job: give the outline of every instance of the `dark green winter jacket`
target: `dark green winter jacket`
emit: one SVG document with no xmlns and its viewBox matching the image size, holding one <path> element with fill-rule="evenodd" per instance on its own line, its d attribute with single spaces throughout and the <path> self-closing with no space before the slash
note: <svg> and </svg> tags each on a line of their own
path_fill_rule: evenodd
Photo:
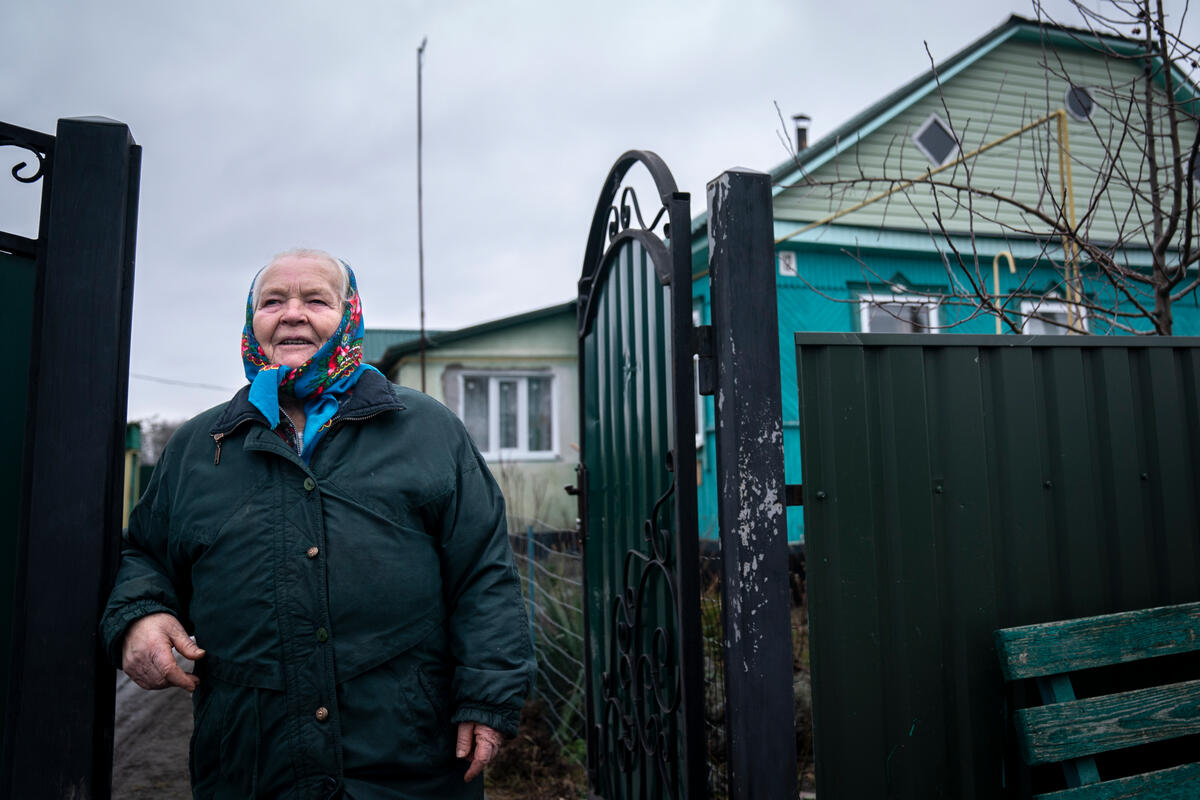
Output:
<svg viewBox="0 0 1200 800">
<path fill-rule="evenodd" d="M 527 623 L 506 530 L 503 497 L 461 423 L 448 409 L 418 392 L 392 386 L 376 373 L 366 372 L 346 398 L 307 466 L 247 400 L 247 391 L 187 422 L 169 442 L 141 501 L 131 514 L 119 574 L 100 627 L 110 657 L 119 667 L 123 635 L 131 621 L 162 610 L 176 615 L 208 654 L 198 662 L 191 760 L 196 798 L 482 798 L 482 779 L 463 784 L 466 763 L 454 758 L 456 723 L 470 719 L 514 736 L 533 670 Z"/>
</svg>

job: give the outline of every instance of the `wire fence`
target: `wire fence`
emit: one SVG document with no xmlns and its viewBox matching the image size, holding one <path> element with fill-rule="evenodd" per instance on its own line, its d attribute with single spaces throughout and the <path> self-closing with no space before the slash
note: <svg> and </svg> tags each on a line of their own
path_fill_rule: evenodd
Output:
<svg viewBox="0 0 1200 800">
<path fill-rule="evenodd" d="M 700 551 L 700 583 L 701 589 L 700 608 L 703 645 L 703 708 L 710 800 L 725 800 L 728 796 L 727 754 L 725 736 L 725 694 L 722 609 L 719 577 L 721 568 L 720 553 L 715 541 L 702 540 Z"/>
<path fill-rule="evenodd" d="M 510 525 L 510 538 L 521 579 L 537 666 L 534 692 L 544 709 L 553 742 L 563 759 L 586 768 L 586 736 L 584 700 L 583 569 L 582 551 L 575 533 L 551 529 L 535 520 Z M 703 642 L 703 707 L 710 799 L 725 800 L 729 795 L 725 725 L 725 692 L 720 578 L 720 552 L 715 542 L 702 540 L 700 557 L 701 623 Z M 803 797 L 810 797 L 813 783 L 808 640 L 802 553 L 794 552 L 790 561 L 794 690 L 796 704 L 798 780 Z"/>
<path fill-rule="evenodd" d="M 530 626 L 530 636 L 537 663 L 534 693 L 545 710 L 551 737 L 564 759 L 586 768 L 584 670 L 583 571 L 582 554 L 576 534 L 551 529 L 534 519 L 523 525 L 510 525 L 510 539 L 521 580 Z"/>
<path fill-rule="evenodd" d="M 725 717 L 726 708 L 721 587 L 721 555 L 718 541 L 701 539 L 700 552 L 700 609 L 703 644 L 704 722 L 708 769 L 709 793 L 710 800 L 726 800 L 729 796 Z M 801 798 L 811 797 L 814 780 L 812 755 L 811 700 L 804 559 L 802 549 L 793 549 L 789 556 L 789 572 L 791 596 L 791 632 L 793 659 L 793 690 L 796 731 L 797 781 Z"/>
</svg>

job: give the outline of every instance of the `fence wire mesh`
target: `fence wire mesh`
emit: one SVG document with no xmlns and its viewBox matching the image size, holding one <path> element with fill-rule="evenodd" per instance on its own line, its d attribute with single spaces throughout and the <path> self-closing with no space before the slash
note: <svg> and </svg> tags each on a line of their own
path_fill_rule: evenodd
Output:
<svg viewBox="0 0 1200 800">
<path fill-rule="evenodd" d="M 726 800 L 730 795 L 727 764 L 725 713 L 726 709 L 721 588 L 721 554 L 718 541 L 702 539 L 700 549 L 701 623 L 703 639 L 704 711 L 710 800 Z M 808 631 L 803 550 L 794 547 L 789 558 L 789 569 L 791 596 L 791 632 L 793 659 L 793 688 L 796 730 L 797 780 L 801 798 L 813 797 L 812 790 L 814 785 L 811 719 L 811 686 L 809 667 Z"/>
<path fill-rule="evenodd" d="M 582 549 L 574 532 L 553 530 L 535 524 L 513 525 L 510 538 L 522 585 L 537 663 L 534 694 L 545 714 L 553 742 L 564 760 L 586 769 L 586 748 L 584 696 L 583 579 Z M 720 549 L 715 541 L 702 540 L 700 557 L 701 621 L 703 639 L 704 713 L 710 799 L 725 800 L 729 797 L 725 732 L 725 690 L 720 579 Z M 792 607 L 793 685 L 795 698 L 798 781 L 802 797 L 812 797 L 813 776 L 807 611 L 804 588 L 804 565 L 802 553 L 795 549 L 790 559 Z"/>
<path fill-rule="evenodd" d="M 527 525 L 510 527 L 510 536 L 530 623 L 530 633 L 537 664 L 534 694 L 546 716 L 551 738 L 564 760 L 586 767 L 586 744 L 584 702 L 583 572 L 582 553 L 575 533 L 547 529 L 543 526 Z"/>
</svg>

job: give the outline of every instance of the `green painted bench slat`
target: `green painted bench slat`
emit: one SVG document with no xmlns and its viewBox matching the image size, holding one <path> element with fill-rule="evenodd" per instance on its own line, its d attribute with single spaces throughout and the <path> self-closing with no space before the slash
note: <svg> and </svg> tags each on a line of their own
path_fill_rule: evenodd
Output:
<svg viewBox="0 0 1200 800">
<path fill-rule="evenodd" d="M 1160 656 L 1200 650 L 1200 602 L 1065 621 L 1052 622 L 996 631 L 995 635 L 1005 677 L 1008 681 L 1063 673 Z"/>
<path fill-rule="evenodd" d="M 1068 789 L 1036 796 L 1037 800 L 1137 800 L 1195 800 L 1200 797 L 1200 764 L 1187 764 L 1167 769 L 1113 780 L 1102 783 Z"/>
<path fill-rule="evenodd" d="M 995 639 L 1006 681 L 1036 679 L 1044 705 L 1014 711 L 1014 721 L 1022 758 L 1030 765 L 1060 762 L 1068 789 L 1037 796 L 1042 800 L 1115 800 L 1129 798 L 1176 800 L 1200 798 L 1200 762 L 1101 782 L 1094 757 L 1107 752 L 1200 733 L 1200 679 L 1076 700 L 1070 675 L 1090 669 L 1200 650 L 1200 602 L 1181 605 L 996 630 Z M 1151 661 L 1145 668 L 1147 677 L 1154 675 Z"/>
<path fill-rule="evenodd" d="M 1030 764 L 1052 763 L 1096 754 L 1116 749 L 1155 742 L 1200 732 L 1200 679 L 1103 696 L 1022 709 L 1017 712 L 1018 734 L 1023 758 Z"/>
</svg>

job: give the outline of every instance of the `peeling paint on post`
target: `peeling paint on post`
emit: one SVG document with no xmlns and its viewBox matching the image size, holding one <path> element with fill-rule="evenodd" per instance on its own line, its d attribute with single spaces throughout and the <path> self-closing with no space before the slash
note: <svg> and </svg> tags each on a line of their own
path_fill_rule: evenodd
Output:
<svg viewBox="0 0 1200 800">
<path fill-rule="evenodd" d="M 730 796 L 739 800 L 794 797 L 796 792 L 796 769 L 787 542 L 782 441 L 778 332 L 769 175 L 737 168 L 726 172 L 708 184 L 710 274 L 718 401 L 716 419 L 718 515 L 722 544 L 722 581 L 725 652 L 726 710 Z"/>
</svg>

